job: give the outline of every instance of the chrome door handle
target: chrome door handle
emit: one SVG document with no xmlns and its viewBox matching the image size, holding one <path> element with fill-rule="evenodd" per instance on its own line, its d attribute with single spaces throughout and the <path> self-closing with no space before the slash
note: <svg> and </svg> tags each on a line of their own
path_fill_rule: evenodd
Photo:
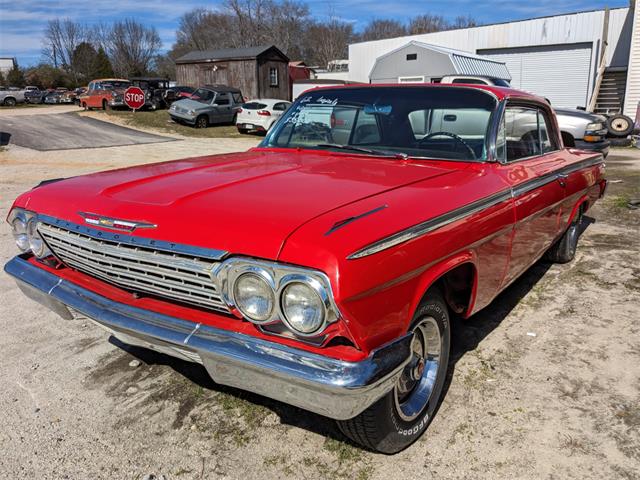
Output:
<svg viewBox="0 0 640 480">
<path fill-rule="evenodd" d="M 556 177 L 556 179 L 559 183 L 561 187 L 566 187 L 566 179 L 567 179 L 569 175 L 567 174 L 557 174 Z"/>
</svg>

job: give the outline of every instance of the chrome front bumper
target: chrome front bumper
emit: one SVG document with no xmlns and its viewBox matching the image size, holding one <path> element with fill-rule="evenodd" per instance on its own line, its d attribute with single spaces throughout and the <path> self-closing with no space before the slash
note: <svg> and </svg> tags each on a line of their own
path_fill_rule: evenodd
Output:
<svg viewBox="0 0 640 480">
<path fill-rule="evenodd" d="M 411 334 L 407 335 L 381 347 L 359 362 L 341 361 L 250 336 L 178 319 L 113 301 L 54 275 L 19 256 L 5 264 L 5 271 L 14 278 L 22 291 L 30 298 L 46 306 L 67 320 L 73 318 L 70 309 L 90 318 L 123 342 L 148 348 L 189 361 L 201 363 L 215 382 L 250 391 L 338 420 L 346 420 L 359 414 L 392 389 L 410 357 Z"/>
</svg>

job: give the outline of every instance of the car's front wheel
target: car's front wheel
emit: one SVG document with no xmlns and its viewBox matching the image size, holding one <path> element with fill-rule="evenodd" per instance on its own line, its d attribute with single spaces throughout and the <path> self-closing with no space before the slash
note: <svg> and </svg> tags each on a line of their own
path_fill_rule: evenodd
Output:
<svg viewBox="0 0 640 480">
<path fill-rule="evenodd" d="M 439 404 L 448 368 L 451 335 L 448 308 L 440 293 L 436 291 L 430 291 L 421 303 L 416 312 L 410 329 L 414 334 L 412 345 L 412 358 L 404 369 L 393 390 L 355 418 L 338 422 L 340 430 L 350 439 L 370 449 L 389 454 L 398 452 L 409 446 L 421 436 L 430 422 Z"/>
<path fill-rule="evenodd" d="M 202 115 L 198 116 L 195 122 L 195 127 L 198 128 L 204 128 L 208 127 L 209 124 L 208 119 L 206 115 Z"/>
</svg>

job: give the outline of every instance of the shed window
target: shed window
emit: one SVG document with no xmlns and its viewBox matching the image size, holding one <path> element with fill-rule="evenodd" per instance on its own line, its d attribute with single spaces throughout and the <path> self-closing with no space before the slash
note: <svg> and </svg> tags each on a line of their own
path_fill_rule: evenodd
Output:
<svg viewBox="0 0 640 480">
<path fill-rule="evenodd" d="M 406 56 L 406 60 L 409 61 L 413 60 L 417 60 L 417 53 L 413 53 L 411 54 L 407 54 Z"/>
<path fill-rule="evenodd" d="M 273 67 L 269 69 L 269 76 L 270 86 L 272 87 L 276 87 L 279 85 L 278 80 L 278 69 Z"/>
</svg>

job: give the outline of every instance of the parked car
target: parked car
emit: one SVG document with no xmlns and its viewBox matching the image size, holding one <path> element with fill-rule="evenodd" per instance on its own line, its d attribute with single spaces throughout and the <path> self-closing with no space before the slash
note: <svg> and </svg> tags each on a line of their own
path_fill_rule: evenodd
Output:
<svg viewBox="0 0 640 480">
<path fill-rule="evenodd" d="M 47 104 L 59 104 L 62 93 L 62 92 L 56 89 L 57 90 L 54 90 L 48 91 L 44 97 L 44 103 Z"/>
<path fill-rule="evenodd" d="M 173 102 L 169 110 L 170 117 L 176 122 L 191 125 L 197 128 L 204 128 L 212 124 L 229 123 L 235 124 L 238 113 L 244 101 L 241 91 L 239 89 L 223 85 L 208 85 L 197 89 L 189 99 L 184 99 Z"/>
<path fill-rule="evenodd" d="M 80 106 L 85 109 L 90 109 L 99 108 L 105 110 L 112 108 L 126 107 L 123 97 L 123 92 L 132 84 L 126 79 L 116 79 L 110 78 L 108 79 L 97 79 L 90 82 L 85 93 L 79 97 Z"/>
<path fill-rule="evenodd" d="M 132 85 L 140 88 L 145 94 L 145 104 L 143 108 L 151 110 L 156 110 L 162 108 L 168 108 L 173 101 L 176 100 L 177 96 L 174 90 L 169 87 L 170 81 L 168 78 L 147 77 L 136 77 L 130 79 Z"/>
<path fill-rule="evenodd" d="M 607 134 L 607 119 L 602 116 L 576 109 L 556 109 L 557 119 L 560 129 L 563 142 L 565 146 L 600 152 L 606 157 L 610 148 L 610 141 L 605 138 Z M 485 76 L 455 75 L 442 77 L 441 84 L 468 84 L 491 85 L 505 87 L 510 87 L 509 81 Z"/>
<path fill-rule="evenodd" d="M 203 365 L 216 383 L 255 392 L 337 420 L 346 437 L 371 449 L 392 454 L 410 445 L 424 432 L 439 406 L 450 363 L 452 314 L 466 318 L 481 310 L 541 257 L 561 263 L 573 260 L 584 215 L 606 190 L 603 155 L 563 147 L 554 112 L 544 99 L 509 89 L 486 86 L 424 85 L 360 85 L 315 89 L 302 95 L 271 129 L 259 147 L 246 152 L 180 160 L 46 182 L 16 198 L 8 218 L 20 253 L 4 266 L 26 295 L 68 319 L 77 314 L 94 319 L 122 342 L 148 348 Z M 216 95 L 234 90 L 199 91 L 201 100 Z"/>
<path fill-rule="evenodd" d="M 39 104 L 44 103 L 44 99 L 46 94 L 47 94 L 47 90 L 41 90 L 36 87 L 36 88 L 25 91 L 25 102 L 32 104 Z"/>
<path fill-rule="evenodd" d="M 241 133 L 247 133 L 251 131 L 267 132 L 290 106 L 291 102 L 275 99 L 259 99 L 243 104 L 238 112 L 236 122 L 237 129 Z"/>
<path fill-rule="evenodd" d="M 7 106 L 11 107 L 17 104 L 25 102 L 25 91 L 17 88 L 7 87 L 3 87 L 0 91 L 0 105 Z"/>
<path fill-rule="evenodd" d="M 190 98 L 195 91 L 196 89 L 192 87 L 186 86 L 174 86 L 169 88 L 175 92 L 176 100 L 179 99 L 186 98 Z"/>
</svg>

